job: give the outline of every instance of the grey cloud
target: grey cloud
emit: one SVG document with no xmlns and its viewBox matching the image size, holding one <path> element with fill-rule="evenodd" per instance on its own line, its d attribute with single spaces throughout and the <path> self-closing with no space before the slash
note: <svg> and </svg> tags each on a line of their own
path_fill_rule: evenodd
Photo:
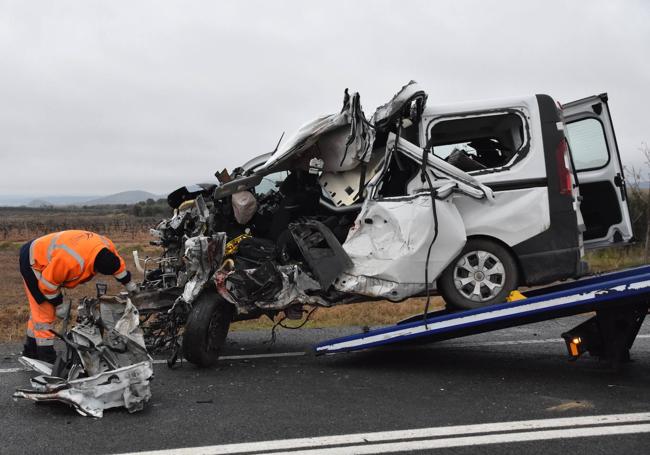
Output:
<svg viewBox="0 0 650 455">
<path fill-rule="evenodd" d="M 430 104 L 548 92 L 561 102 L 608 90 L 624 162 L 639 165 L 638 144 L 650 138 L 644 107 L 649 104 L 650 64 L 648 60 L 650 6 L 643 2 L 558 2 L 405 1 L 315 2 L 175 2 L 162 0 L 147 2 L 37 2 L 5 1 L 0 3 L 0 155 L 2 174 L 0 193 L 63 194 L 97 194 L 139 188 L 162 193 L 189 182 L 213 180 L 212 173 L 220 167 L 232 167 L 273 148 L 282 130 L 289 132 L 317 115 L 338 111 L 344 87 L 360 91 L 367 115 L 388 99 L 406 80 L 415 79 L 428 90 Z"/>
</svg>

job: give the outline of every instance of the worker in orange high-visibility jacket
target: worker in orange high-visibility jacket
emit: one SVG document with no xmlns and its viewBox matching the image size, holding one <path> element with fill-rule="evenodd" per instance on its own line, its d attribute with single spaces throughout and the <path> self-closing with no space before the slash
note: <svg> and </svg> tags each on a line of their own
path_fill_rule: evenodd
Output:
<svg viewBox="0 0 650 455">
<path fill-rule="evenodd" d="M 96 233 L 79 230 L 69 230 L 49 234 L 26 243 L 20 250 L 20 269 L 30 307 L 30 318 L 27 325 L 26 341 L 23 352 L 24 356 L 53 363 L 57 357 L 53 345 L 54 335 L 51 331 L 56 320 L 56 306 L 63 304 L 62 288 L 73 288 L 92 279 L 97 273 L 114 276 L 131 293 L 137 291 L 137 287 L 113 243 L 107 238 Z"/>
</svg>

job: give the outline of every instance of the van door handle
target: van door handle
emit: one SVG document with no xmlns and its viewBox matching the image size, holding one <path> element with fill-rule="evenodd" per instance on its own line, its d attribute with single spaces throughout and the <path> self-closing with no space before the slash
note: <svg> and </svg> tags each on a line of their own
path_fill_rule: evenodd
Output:
<svg viewBox="0 0 650 455">
<path fill-rule="evenodd" d="M 619 188 L 621 195 L 621 200 L 624 201 L 626 200 L 626 184 L 623 176 L 619 173 L 618 172 L 614 178 L 614 184 Z"/>
</svg>

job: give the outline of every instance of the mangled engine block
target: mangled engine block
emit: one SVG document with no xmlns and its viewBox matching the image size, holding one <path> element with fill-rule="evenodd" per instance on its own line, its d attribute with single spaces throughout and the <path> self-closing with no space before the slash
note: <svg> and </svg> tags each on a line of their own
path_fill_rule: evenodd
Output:
<svg viewBox="0 0 650 455">
<path fill-rule="evenodd" d="M 77 325 L 61 336 L 66 345 L 66 352 L 59 357 L 54 365 L 23 357 L 19 360 L 27 367 L 42 374 L 31 379 L 31 389 L 19 389 L 14 393 L 13 398 L 23 398 L 38 402 L 47 401 L 59 401 L 73 406 L 80 415 L 101 418 L 105 409 L 124 406 L 130 413 L 142 410 L 151 397 L 149 383 L 153 375 L 152 359 L 144 346 L 144 339 L 139 324 L 139 312 L 129 299 L 113 298 L 83 299 L 79 307 Z"/>
<path fill-rule="evenodd" d="M 239 313 L 252 313 L 258 310 L 283 310 L 295 305 L 331 306 L 325 295 L 337 276 L 351 266 L 351 262 L 330 230 L 317 220 L 305 219 L 290 224 L 286 236 L 278 242 L 278 247 L 272 242 L 264 239 L 250 238 L 243 240 L 232 257 L 231 269 L 223 267 L 217 272 L 216 279 L 218 293 L 236 307 Z"/>
</svg>

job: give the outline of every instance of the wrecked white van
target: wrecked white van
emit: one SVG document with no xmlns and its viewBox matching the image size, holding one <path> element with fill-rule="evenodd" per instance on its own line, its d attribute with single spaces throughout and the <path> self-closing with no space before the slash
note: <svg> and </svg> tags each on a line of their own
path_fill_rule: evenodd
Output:
<svg viewBox="0 0 650 455">
<path fill-rule="evenodd" d="M 541 284 L 585 273 L 581 258 L 586 247 L 628 242 L 632 236 L 622 169 L 605 94 L 560 106 L 547 95 L 445 106 L 427 106 L 427 94 L 411 81 L 368 119 L 362 111 L 359 93 L 345 94 L 342 111 L 309 122 L 270 152 L 232 171 L 217 172 L 218 182 L 184 187 L 168 195 L 174 215 L 151 231 L 164 251 L 160 258 L 142 260 L 144 277 L 137 303 L 142 313 L 158 313 L 147 335 L 152 350 L 177 347 L 190 362 L 206 366 L 215 362 L 231 321 L 283 314 L 287 317 L 300 318 L 306 306 L 328 306 L 377 299 L 397 301 L 438 291 L 451 308 L 466 309 L 501 302 L 518 286 Z"/>
</svg>

